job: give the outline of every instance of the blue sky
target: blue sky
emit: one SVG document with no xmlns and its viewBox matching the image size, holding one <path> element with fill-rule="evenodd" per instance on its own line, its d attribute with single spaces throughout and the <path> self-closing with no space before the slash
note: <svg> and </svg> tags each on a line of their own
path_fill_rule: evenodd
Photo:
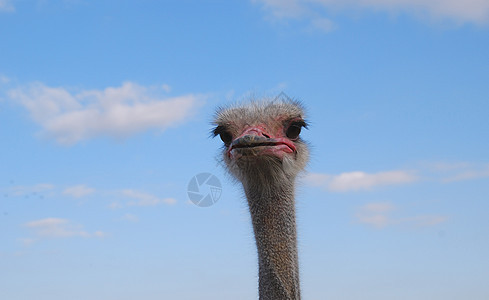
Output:
<svg viewBox="0 0 489 300">
<path fill-rule="evenodd" d="M 254 97 L 275 96 L 282 92 L 304 103 L 311 127 L 301 135 L 311 144 L 311 164 L 298 181 L 297 207 L 303 299 L 489 299 L 489 203 L 489 121 L 489 1 L 333 0 L 175 1 L 0 0 L 0 240 L 0 289 L 3 299 L 257 299 L 257 265 L 254 241 L 246 205 L 239 187 L 222 169 L 218 161 L 221 140 L 208 138 L 215 107 Z M 204 209 L 189 202 L 186 189 L 193 175 L 208 171 L 220 179 L 223 187 L 220 201 Z"/>
</svg>

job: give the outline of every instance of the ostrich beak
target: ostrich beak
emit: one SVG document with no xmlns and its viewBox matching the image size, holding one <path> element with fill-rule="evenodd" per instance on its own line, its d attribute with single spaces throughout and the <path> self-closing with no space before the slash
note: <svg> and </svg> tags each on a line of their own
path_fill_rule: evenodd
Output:
<svg viewBox="0 0 489 300">
<path fill-rule="evenodd" d="M 231 142 L 228 151 L 228 156 L 232 159 L 237 159 L 244 156 L 257 156 L 266 155 L 275 156 L 282 158 L 287 153 L 296 153 L 296 145 L 290 140 L 283 137 L 271 138 L 270 135 L 263 131 L 261 128 L 254 127 L 247 130 L 240 136 Z"/>
</svg>

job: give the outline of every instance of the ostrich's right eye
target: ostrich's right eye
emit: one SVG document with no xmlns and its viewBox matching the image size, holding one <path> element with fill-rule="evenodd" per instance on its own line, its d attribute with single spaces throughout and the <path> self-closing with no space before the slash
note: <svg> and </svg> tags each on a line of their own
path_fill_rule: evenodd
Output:
<svg viewBox="0 0 489 300">
<path fill-rule="evenodd" d="M 219 134 L 221 139 L 224 143 L 227 146 L 231 144 L 232 140 L 232 136 L 229 132 L 225 131 L 224 131 L 220 133 Z"/>
<path fill-rule="evenodd" d="M 219 126 L 218 126 L 214 129 L 213 134 L 215 136 L 219 135 L 221 139 L 224 143 L 228 147 L 231 143 L 233 139 L 232 135 L 227 129 L 227 128 L 221 125 Z"/>
<path fill-rule="evenodd" d="M 287 129 L 285 133 L 286 133 L 286 135 L 289 139 L 294 140 L 298 138 L 301 132 L 302 127 L 303 127 L 307 128 L 307 124 L 302 120 L 298 120 L 293 122 L 292 122 Z"/>
<path fill-rule="evenodd" d="M 301 126 L 294 124 L 293 124 L 287 129 L 286 133 L 287 137 L 293 140 L 298 138 L 300 134 L 301 130 Z"/>
</svg>

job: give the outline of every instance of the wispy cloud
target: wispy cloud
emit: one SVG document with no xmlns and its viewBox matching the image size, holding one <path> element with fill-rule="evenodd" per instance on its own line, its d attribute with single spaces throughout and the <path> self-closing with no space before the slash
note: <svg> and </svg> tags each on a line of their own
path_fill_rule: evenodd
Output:
<svg viewBox="0 0 489 300">
<path fill-rule="evenodd" d="M 336 27 L 333 21 L 328 17 L 311 7 L 310 4 L 303 1 L 297 0 L 252 0 L 253 3 L 259 3 L 267 13 L 267 19 L 273 22 L 279 21 L 280 22 L 285 22 L 290 20 L 299 21 L 307 20 L 308 24 L 308 31 L 313 30 L 319 30 L 325 32 L 329 32 L 335 29 Z"/>
<path fill-rule="evenodd" d="M 9 83 L 10 81 L 10 79 L 6 76 L 2 74 L 0 74 L 0 85 L 4 85 Z"/>
<path fill-rule="evenodd" d="M 95 194 L 98 196 L 105 195 L 117 196 L 118 200 L 113 202 L 109 205 L 109 208 L 114 209 L 129 207 L 148 207 L 162 205 L 173 205 L 177 203 L 176 198 L 166 197 L 160 197 L 144 191 L 131 189 L 116 190 L 116 191 L 104 189 L 96 189 L 83 184 L 81 184 L 60 188 L 48 183 L 39 183 L 41 184 L 29 185 L 18 185 L 7 187 L 0 187 L 0 192 L 6 197 L 19 197 L 44 199 L 48 196 L 53 197 L 67 196 L 75 198 L 81 198 Z"/>
<path fill-rule="evenodd" d="M 171 87 L 165 85 L 158 87 L 145 87 L 132 82 L 125 82 L 119 87 L 109 87 L 103 90 L 88 90 L 72 92 L 62 87 L 49 87 L 39 82 L 9 90 L 7 94 L 9 98 L 25 107 L 29 112 L 33 120 L 43 128 L 42 135 L 53 138 L 60 144 L 69 145 L 88 139 L 101 136 L 109 136 L 118 138 L 125 137 L 150 129 L 162 131 L 186 121 L 190 118 L 202 102 L 203 96 L 191 94 L 171 98 L 164 95 Z"/>
<path fill-rule="evenodd" d="M 456 0 L 448 0 L 444 1 L 436 0 L 331 0 L 289 0 L 285 1 L 275 0 L 253 0 L 254 3 L 260 3 L 273 19 L 303 19 L 310 20 L 313 25 L 320 19 L 330 20 L 327 14 L 336 14 L 343 11 L 384 12 L 391 13 L 403 12 L 435 20 L 448 20 L 458 23 L 464 23 L 487 24 L 489 21 L 489 1 L 483 0 L 468 0 L 464 1 Z M 327 30 L 331 26 L 326 26 Z"/>
<path fill-rule="evenodd" d="M 26 238 L 18 239 L 25 245 L 29 245 L 33 243 L 42 239 L 69 238 L 75 237 L 92 238 L 103 238 L 107 234 L 101 231 L 96 231 L 91 233 L 85 230 L 82 225 L 76 224 L 71 221 L 67 219 L 57 218 L 46 218 L 44 219 L 36 220 L 28 222 L 23 225 L 24 227 L 30 229 L 34 233 L 35 237 L 33 238 Z"/>
<path fill-rule="evenodd" d="M 83 185 L 77 185 L 66 188 L 63 192 L 63 194 L 71 196 L 76 198 L 80 198 L 94 193 L 95 191 L 95 189 L 88 187 L 87 186 L 82 184 Z"/>
<path fill-rule="evenodd" d="M 431 171 L 444 172 L 446 172 L 454 170 L 458 170 L 468 168 L 470 168 L 472 164 L 471 164 L 467 162 L 434 162 L 430 163 L 424 163 L 423 166 L 427 169 Z"/>
<path fill-rule="evenodd" d="M 341 192 L 364 190 L 368 190 L 379 186 L 396 185 L 409 183 L 418 180 L 418 178 L 414 172 L 398 170 L 399 171 L 390 171 L 374 173 L 368 173 L 360 171 L 347 172 L 335 175 L 316 173 L 310 173 L 305 176 L 304 179 L 306 183 L 313 186 L 317 186 L 330 191 Z"/>
<path fill-rule="evenodd" d="M 139 217 L 133 214 L 128 213 L 126 214 L 121 218 L 122 220 L 135 223 L 135 222 L 139 222 Z"/>
<path fill-rule="evenodd" d="M 270 12 L 274 18 L 299 18 L 304 15 L 309 13 L 309 8 L 300 1 L 296 0 L 252 0 L 253 3 L 260 3 L 264 9 Z"/>
<path fill-rule="evenodd" d="M 129 207 L 130 206 L 154 206 L 162 204 L 166 204 L 171 205 L 176 203 L 176 200 L 173 198 L 160 198 L 153 195 L 133 190 L 129 189 L 127 189 L 122 191 L 122 194 L 127 197 L 135 199 L 135 201 L 128 202 Z"/>
<path fill-rule="evenodd" d="M 8 0 L 0 0 L 0 12 L 13 12 L 15 11 L 15 7 L 13 6 L 12 1 Z"/>
<path fill-rule="evenodd" d="M 347 172 L 338 174 L 316 173 L 308 173 L 302 179 L 307 185 L 318 187 L 331 192 L 343 192 L 371 190 L 375 188 L 385 186 L 400 185 L 417 182 L 436 182 L 445 184 L 462 181 L 473 180 L 485 180 L 489 178 L 489 164 L 481 164 L 466 162 L 433 162 L 417 164 L 415 170 L 403 170 L 385 171 L 374 173 L 369 173 L 361 171 Z"/>
<path fill-rule="evenodd" d="M 486 166 L 481 168 L 468 168 L 458 169 L 458 172 L 450 176 L 443 178 L 443 182 L 447 183 L 452 182 L 470 180 L 485 178 L 489 177 L 489 165 Z"/>
<path fill-rule="evenodd" d="M 422 215 L 403 217 L 394 216 L 393 212 L 397 211 L 398 207 L 389 202 L 375 202 L 373 203 L 369 203 L 358 208 L 355 218 L 356 222 L 380 229 L 388 226 L 399 225 L 406 225 L 416 227 L 425 227 L 434 226 L 445 222 L 449 219 L 447 216 L 437 215 Z"/>
<path fill-rule="evenodd" d="M 382 228 L 392 223 L 392 221 L 389 217 L 388 214 L 395 209 L 394 205 L 390 203 L 385 202 L 379 203 L 371 203 L 367 204 L 360 208 L 358 213 L 356 215 L 356 220 L 360 223 L 367 224 L 373 226 L 377 228 Z"/>
<path fill-rule="evenodd" d="M 172 198 L 162 198 L 148 193 L 135 190 L 131 189 L 125 189 L 119 192 L 123 197 L 133 199 L 124 203 L 120 202 L 113 202 L 108 206 L 112 209 L 117 209 L 125 207 L 136 206 L 142 207 L 162 205 L 163 204 L 168 205 L 172 205 L 176 203 L 176 199 Z"/>
<path fill-rule="evenodd" d="M 28 185 L 18 185 L 4 188 L 0 190 L 4 192 L 6 196 L 17 197 L 22 197 L 37 196 L 43 198 L 46 196 L 51 196 L 61 194 L 77 198 L 80 198 L 91 194 L 95 192 L 95 189 L 94 189 L 82 184 L 68 187 L 63 190 L 59 189 L 55 185 L 48 183 L 38 183 L 40 184 Z"/>
<path fill-rule="evenodd" d="M 11 187 L 6 189 L 7 194 L 10 196 L 17 196 L 42 195 L 40 194 L 51 192 L 56 188 L 53 184 L 45 183 L 39 183 L 41 184 L 29 185 L 23 185 L 13 186 Z"/>
<path fill-rule="evenodd" d="M 311 21 L 311 29 L 314 29 L 319 30 L 323 32 L 330 32 L 336 29 L 337 27 L 336 25 L 331 19 L 323 17 L 314 17 Z"/>
<path fill-rule="evenodd" d="M 489 178 L 489 164 L 474 163 L 466 162 L 436 162 L 432 163 L 425 163 L 420 166 L 426 174 L 425 176 L 433 179 L 440 182 L 444 183 L 448 183 L 462 181 L 481 179 L 485 178 Z"/>
</svg>

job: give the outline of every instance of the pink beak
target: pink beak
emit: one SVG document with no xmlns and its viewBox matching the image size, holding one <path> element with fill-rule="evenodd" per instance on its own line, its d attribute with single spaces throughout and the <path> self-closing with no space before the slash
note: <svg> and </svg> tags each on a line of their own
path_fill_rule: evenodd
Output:
<svg viewBox="0 0 489 300">
<path fill-rule="evenodd" d="M 238 158 L 242 156 L 246 156 L 247 151 L 261 149 L 258 151 L 252 151 L 253 155 L 273 155 L 282 158 L 285 153 L 292 153 L 296 152 L 296 146 L 291 140 L 285 137 L 274 137 L 266 131 L 266 129 L 262 126 L 251 126 L 245 130 L 242 134 L 232 141 L 227 152 L 228 157 L 233 158 Z"/>
</svg>

